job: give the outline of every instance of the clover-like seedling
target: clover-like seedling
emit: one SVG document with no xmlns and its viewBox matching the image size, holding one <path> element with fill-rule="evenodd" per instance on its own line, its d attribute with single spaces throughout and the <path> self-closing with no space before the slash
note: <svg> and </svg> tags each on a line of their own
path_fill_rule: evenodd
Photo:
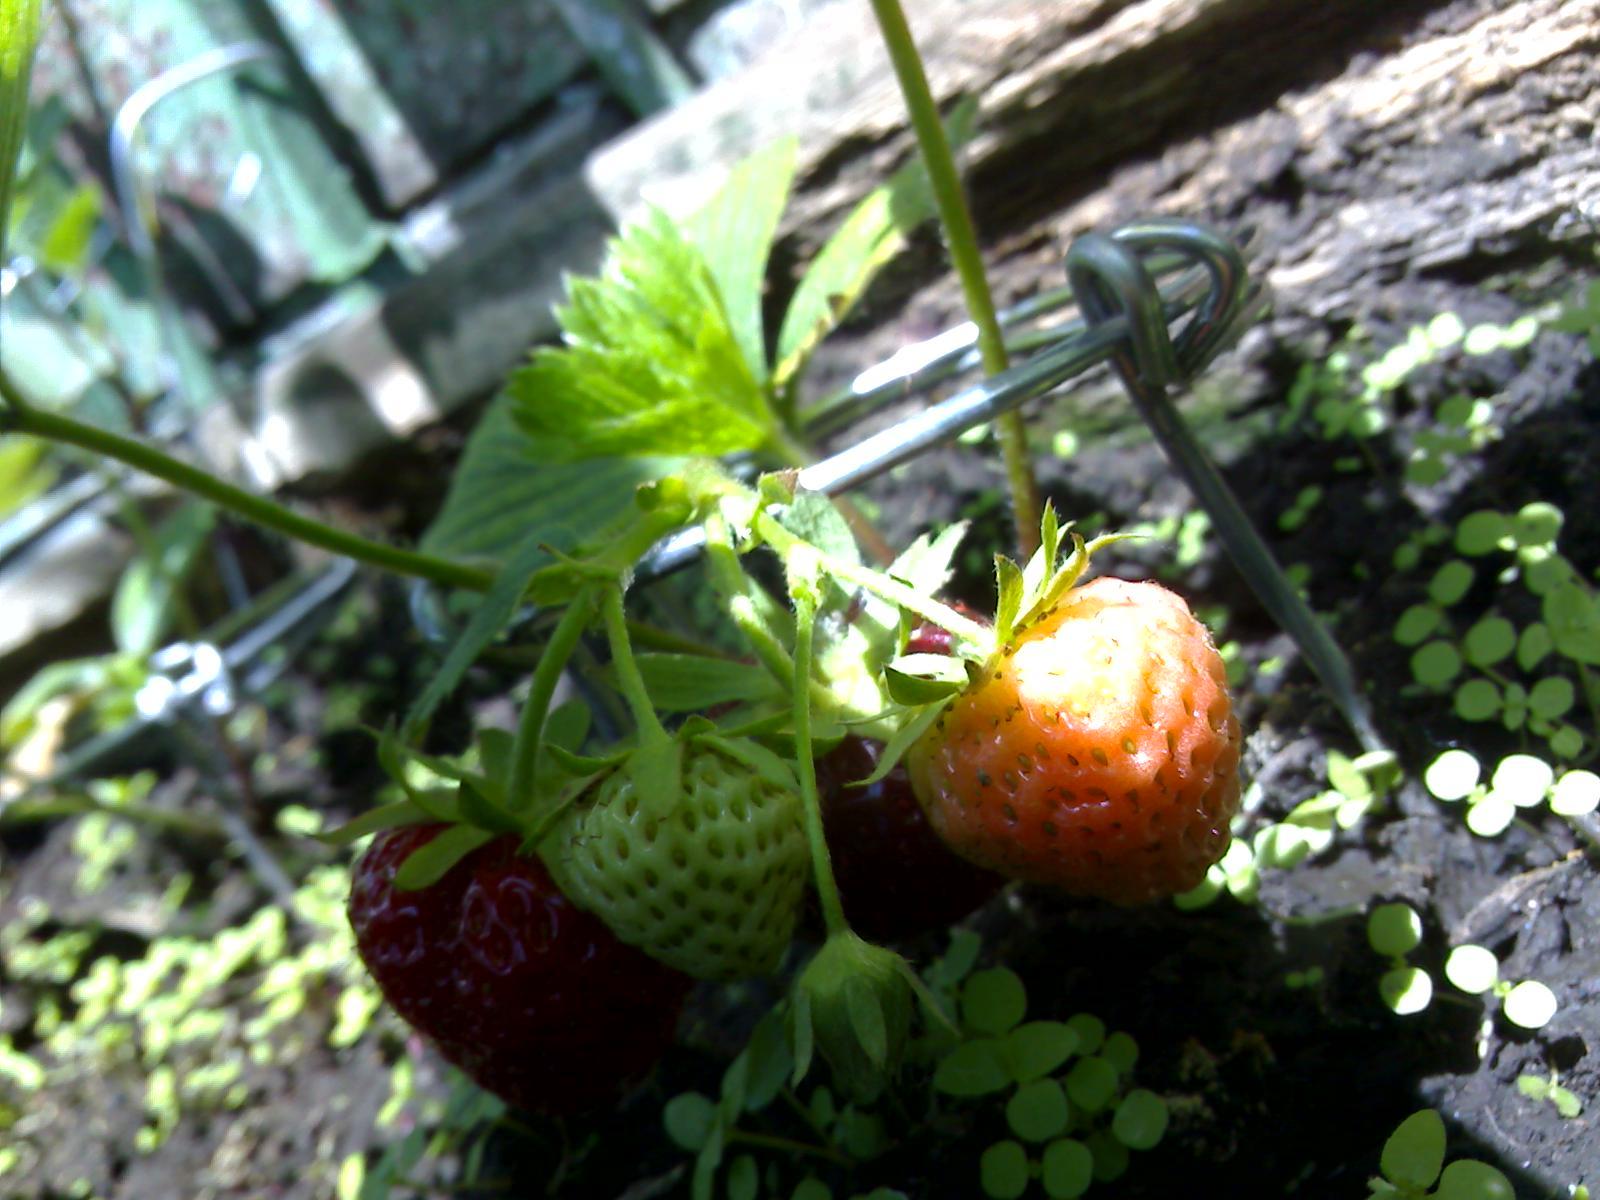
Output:
<svg viewBox="0 0 1600 1200">
<path fill-rule="evenodd" d="M 1462 557 L 1444 562 L 1429 579 L 1427 600 L 1403 610 L 1392 631 L 1397 643 L 1413 649 L 1410 664 L 1414 681 L 1426 690 L 1450 693 L 1454 713 L 1471 722 L 1497 721 L 1510 732 L 1525 730 L 1547 741 L 1552 754 L 1567 761 L 1581 756 L 1590 741 L 1569 718 L 1578 706 L 1588 667 L 1600 662 L 1600 596 L 1556 549 L 1563 519 L 1560 510 L 1543 501 L 1528 504 L 1512 514 L 1487 509 L 1469 513 L 1460 520 L 1452 534 L 1452 546 Z M 1517 579 L 1541 602 L 1540 618 L 1518 627 L 1503 612 L 1490 610 L 1462 629 L 1449 613 L 1484 576 L 1469 560 L 1497 554 L 1511 555 L 1510 564 L 1497 571 L 1495 579 L 1502 588 Z M 1420 551 L 1408 558 L 1408 566 L 1420 559 Z"/>
<path fill-rule="evenodd" d="M 1533 1100 L 1550 1103 L 1564 1119 L 1575 1119 L 1583 1114 L 1583 1105 L 1578 1096 L 1560 1084 L 1558 1073 L 1553 1068 L 1548 1077 L 1525 1074 L 1518 1077 L 1516 1082 L 1519 1093 Z"/>
<path fill-rule="evenodd" d="M 1498 960 L 1491 950 L 1479 945 L 1463 944 L 1452 949 L 1445 962 L 1445 976 L 1453 986 L 1464 992 L 1475 995 L 1492 994 L 1499 999 L 1505 1017 L 1514 1024 L 1527 1029 L 1540 1029 L 1552 1019 L 1559 1006 L 1557 998 L 1548 986 L 1537 980 L 1511 981 L 1501 978 Z"/>
<path fill-rule="evenodd" d="M 1425 1010 L 1432 1001 L 1434 983 L 1426 971 L 1408 962 L 1406 956 L 1422 942 L 1423 927 L 1420 916 L 1410 905 L 1396 902 L 1379 905 L 1369 914 L 1367 932 L 1368 944 L 1379 954 L 1390 960 L 1390 967 L 1379 980 L 1379 992 L 1386 1006 L 1397 1015 L 1410 1015 Z"/>
<path fill-rule="evenodd" d="M 959 1011 L 965 1038 L 940 1059 L 932 1080 L 935 1091 L 957 1098 L 1005 1097 L 1004 1115 L 1010 1136 L 988 1146 L 979 1161 L 979 1183 L 984 1195 L 999 1200 L 1023 1196 L 1035 1180 L 1052 1200 L 1079 1196 L 1094 1182 L 1115 1179 L 1127 1169 L 1130 1151 L 1155 1147 L 1165 1132 L 1168 1115 L 1164 1099 L 1147 1089 L 1127 1088 L 1139 1050 L 1133 1038 L 1121 1031 L 1108 1032 L 1101 1019 L 1083 1012 L 1064 1022 L 1026 1019 L 1026 993 L 1022 981 L 1010 969 L 999 967 L 971 973 L 960 988 Z"/>
<path fill-rule="evenodd" d="M 1447 1138 L 1443 1122 L 1436 1110 L 1424 1109 L 1405 1119 L 1387 1139 L 1380 1158 L 1381 1175 L 1368 1179 L 1369 1199 L 1399 1197 L 1409 1200 L 1516 1200 L 1509 1181 L 1500 1170 L 1476 1160 L 1459 1160 L 1445 1164 Z"/>
<path fill-rule="evenodd" d="M 1506 830 L 1521 810 L 1531 809 L 1547 801 L 1553 813 L 1568 818 L 1588 816 L 1600 806 L 1600 776 L 1586 769 L 1566 770 L 1558 778 L 1553 767 L 1539 757 L 1522 753 L 1508 755 L 1498 763 L 1488 783 L 1482 783 L 1482 768 L 1477 758 L 1466 750 L 1452 749 L 1439 753 L 1423 774 L 1424 785 L 1435 798 L 1447 803 L 1465 802 L 1467 827 L 1478 836 L 1492 837 Z"/>
</svg>

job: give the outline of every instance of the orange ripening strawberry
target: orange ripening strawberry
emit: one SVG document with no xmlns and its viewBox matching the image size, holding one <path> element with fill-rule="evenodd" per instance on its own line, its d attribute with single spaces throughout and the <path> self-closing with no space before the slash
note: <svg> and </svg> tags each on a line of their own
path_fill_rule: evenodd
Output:
<svg viewBox="0 0 1600 1200">
<path fill-rule="evenodd" d="M 959 855 L 1017 878 L 1124 904 L 1147 902 L 1195 887 L 1229 844 L 1229 822 L 1238 808 L 1240 731 L 1226 687 L 1224 665 L 1207 632 L 1180 597 L 1155 583 L 1102 578 L 1067 593 L 1054 610 L 1020 632 L 910 750 L 908 761 L 912 784 L 935 830 Z"/>
</svg>

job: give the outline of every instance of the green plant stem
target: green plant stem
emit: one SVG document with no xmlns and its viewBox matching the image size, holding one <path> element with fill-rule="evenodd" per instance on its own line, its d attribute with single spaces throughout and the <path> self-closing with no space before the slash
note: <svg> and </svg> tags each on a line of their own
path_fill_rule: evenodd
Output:
<svg viewBox="0 0 1600 1200">
<path fill-rule="evenodd" d="M 562 615 L 533 674 L 528 695 L 523 706 L 513 744 L 511 776 L 508 785 L 508 799 L 512 811 L 525 810 L 534 801 L 534 784 L 543 731 L 552 698 L 567 663 L 592 616 L 598 584 L 592 584 L 583 588 Z"/>
<path fill-rule="evenodd" d="M 602 586 L 601 606 L 612 656 L 612 667 L 619 689 L 627 701 L 639 732 L 641 744 L 650 741 L 665 741 L 671 739 L 655 711 L 633 653 L 628 634 L 621 585 L 613 583 Z"/>
<path fill-rule="evenodd" d="M 853 1160 L 835 1150 L 823 1146 L 807 1143 L 784 1137 L 732 1129 L 726 1133 L 728 1143 L 741 1144 L 795 1154 L 819 1157 L 837 1165 L 847 1167 L 853 1165 Z"/>
<path fill-rule="evenodd" d="M 807 836 L 812 859 L 815 886 L 826 929 L 830 937 L 849 932 L 826 841 L 812 751 L 810 693 L 814 632 L 817 610 L 817 596 L 813 585 L 803 581 L 790 585 L 796 611 L 795 672 L 792 694 L 795 764 L 800 784 Z"/>
<path fill-rule="evenodd" d="M 760 662 L 781 686 L 787 689 L 793 686 L 794 663 L 764 617 L 749 590 L 750 582 L 739 563 L 737 553 L 725 519 L 718 511 L 707 515 L 704 525 L 707 537 L 705 551 L 708 574 L 726 610 Z"/>
<path fill-rule="evenodd" d="M 872 0 L 874 12 L 894 69 L 924 161 L 954 267 L 960 281 L 969 315 L 977 328 L 978 344 L 985 373 L 993 376 L 1008 367 L 1009 360 L 956 163 L 916 46 L 899 0 Z M 1038 490 L 1027 452 L 1025 423 L 1018 412 L 1009 412 L 996 422 L 1011 497 L 1020 558 L 1026 559 L 1037 548 L 1040 511 Z"/>
<path fill-rule="evenodd" d="M 439 585 L 481 592 L 487 590 L 495 576 L 490 570 L 373 541 L 308 518 L 284 506 L 227 483 L 201 469 L 136 440 L 63 415 L 26 406 L 8 379 L 0 374 L 0 430 L 72 445 L 120 462 L 217 504 L 242 518 L 329 551 L 389 571 L 432 581 Z"/>
</svg>

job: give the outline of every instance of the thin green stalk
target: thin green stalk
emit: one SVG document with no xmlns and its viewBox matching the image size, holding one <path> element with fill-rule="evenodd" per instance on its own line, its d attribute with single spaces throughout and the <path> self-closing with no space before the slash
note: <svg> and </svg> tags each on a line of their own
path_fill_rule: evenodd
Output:
<svg viewBox="0 0 1600 1200">
<path fill-rule="evenodd" d="M 984 373 L 994 375 L 1007 368 L 1009 360 L 958 171 L 923 65 L 899 0 L 872 0 L 873 8 L 917 138 L 952 259 L 960 281 L 968 312 L 976 327 Z M 1026 559 L 1037 547 L 1041 505 L 1027 450 L 1025 425 L 1019 412 L 1010 412 L 999 418 L 996 424 L 1011 496 L 1020 557 Z"/>
<path fill-rule="evenodd" d="M 761 538 L 786 557 L 798 547 L 811 553 L 828 574 L 862 588 L 935 624 L 962 640 L 981 647 L 992 640 L 992 630 L 955 610 L 928 597 L 878 571 L 828 555 L 785 528 L 770 514 L 761 512 L 754 519 L 754 526 Z M 798 651 L 795 656 L 798 670 Z"/>
<path fill-rule="evenodd" d="M 830 937 L 849 932 L 826 841 L 812 751 L 810 693 L 814 632 L 817 610 L 817 598 L 814 586 L 801 582 L 790 586 L 796 613 L 795 675 L 792 692 L 795 763 L 800 784 L 807 837 L 811 853 L 815 886 L 826 929 Z"/>
<path fill-rule="evenodd" d="M 471 591 L 486 591 L 495 578 L 491 570 L 370 540 L 304 516 L 284 506 L 227 483 L 202 470 L 143 443 L 63 415 L 29 407 L 6 377 L 0 374 L 0 432 L 12 432 L 77 446 L 164 480 L 188 492 L 215 503 L 242 518 L 329 551 L 389 571 Z"/>
<path fill-rule="evenodd" d="M 523 706 L 513 744 L 511 776 L 508 785 L 509 804 L 514 812 L 530 807 L 534 799 L 534 784 L 542 734 L 552 698 L 567 663 L 592 615 L 598 583 L 583 588 L 566 609 L 552 633 L 531 680 L 529 693 Z"/>
<path fill-rule="evenodd" d="M 601 598 L 602 611 L 612 655 L 612 665 L 619 689 L 627 701 L 637 727 L 641 744 L 650 741 L 664 741 L 670 738 L 656 713 L 634 656 L 628 634 L 621 586 L 613 583 L 603 586 Z"/>
</svg>

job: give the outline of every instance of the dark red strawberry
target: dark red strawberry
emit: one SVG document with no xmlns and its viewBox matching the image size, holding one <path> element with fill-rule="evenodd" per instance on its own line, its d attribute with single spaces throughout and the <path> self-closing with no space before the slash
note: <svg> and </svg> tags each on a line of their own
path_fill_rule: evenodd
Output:
<svg viewBox="0 0 1600 1200">
<path fill-rule="evenodd" d="M 909 654 L 950 654 L 955 638 L 949 631 L 932 622 L 924 621 L 910 629 L 905 652 Z M 961 614 L 987 624 L 987 618 L 961 601 L 954 601 L 952 607 Z"/>
<path fill-rule="evenodd" d="M 355 866 L 347 911 L 361 957 L 394 1009 L 480 1085 L 517 1107 L 545 1113 L 569 1113 L 600 1105 L 647 1072 L 671 1041 L 691 979 L 616 939 L 600 920 L 578 908 L 559 892 L 540 860 L 517 854 L 517 838 L 504 835 L 472 853 L 430 887 L 404 892 L 393 885 L 396 870 L 412 852 L 432 839 L 443 826 L 425 825 L 380 832 Z"/>
<path fill-rule="evenodd" d="M 936 837 L 911 789 L 905 766 L 898 763 L 883 779 L 866 787 L 845 786 L 871 775 L 884 748 L 877 742 L 851 735 L 815 763 L 827 842 L 845 913 L 853 928 L 870 941 L 893 941 L 944 927 L 970 913 L 995 894 L 1004 881 L 1000 875 L 973 865 L 953 853 Z"/>
</svg>

